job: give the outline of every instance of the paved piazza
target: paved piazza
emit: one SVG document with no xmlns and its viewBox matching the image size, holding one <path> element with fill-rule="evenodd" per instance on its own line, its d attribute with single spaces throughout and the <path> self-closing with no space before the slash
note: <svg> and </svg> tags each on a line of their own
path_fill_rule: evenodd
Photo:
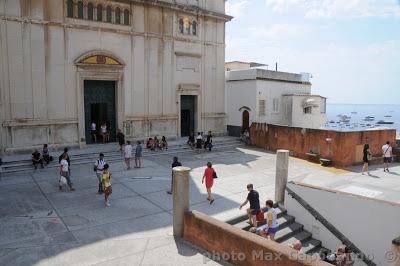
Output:
<svg viewBox="0 0 400 266">
<path fill-rule="evenodd" d="M 181 240 L 175 240 L 172 236 L 172 205 L 171 196 L 166 193 L 170 184 L 170 166 L 173 154 L 145 157 L 143 169 L 126 171 L 121 162 L 111 164 L 113 191 L 110 208 L 105 208 L 103 198 L 97 194 L 97 182 L 91 165 L 72 165 L 72 178 L 76 188 L 76 192 L 59 192 L 57 184 L 58 174 L 56 168 L 52 168 L 22 173 L 4 175 L 0 183 L 1 190 L 0 199 L 0 265 L 190 265 L 203 265 L 204 258 L 201 251 Z M 244 213 L 237 208 L 246 196 L 246 184 L 251 182 L 259 192 L 262 200 L 274 197 L 275 154 L 255 148 L 231 148 L 225 151 L 206 152 L 199 154 L 191 151 L 178 155 L 184 165 L 192 168 L 190 186 L 190 196 L 191 208 L 208 214 L 218 219 L 226 220 Z M 379 167 L 371 171 L 372 176 L 363 176 L 358 172 L 360 168 L 353 168 L 354 172 L 331 168 L 325 168 L 298 159 L 290 158 L 289 180 L 296 180 L 315 185 L 337 189 L 393 201 L 400 202 L 400 164 L 393 165 L 392 173 L 387 174 Z M 205 187 L 200 183 L 206 161 L 212 161 L 219 176 L 213 189 L 216 199 L 213 205 L 207 204 Z M 214 265 L 213 260 L 205 265 Z"/>
</svg>

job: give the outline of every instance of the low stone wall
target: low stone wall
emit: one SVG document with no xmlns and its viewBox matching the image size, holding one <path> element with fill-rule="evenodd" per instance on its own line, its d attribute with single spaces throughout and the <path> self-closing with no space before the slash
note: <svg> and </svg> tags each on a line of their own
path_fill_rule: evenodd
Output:
<svg viewBox="0 0 400 266">
<path fill-rule="evenodd" d="M 364 143 L 368 143 L 373 156 L 379 158 L 374 162 L 382 162 L 380 160 L 382 153 L 381 146 L 390 140 L 392 146 L 396 145 L 396 130 L 392 129 L 373 130 L 345 132 L 340 131 L 317 129 L 300 128 L 267 124 L 263 124 L 253 123 L 250 129 L 250 135 L 252 143 L 256 146 L 272 150 L 285 149 L 289 150 L 292 156 L 307 159 L 307 155 L 310 151 L 317 152 L 321 158 L 331 159 L 336 166 L 347 166 L 362 163 L 362 152 Z"/>
<path fill-rule="evenodd" d="M 272 266 L 277 265 L 281 266 L 286 265 L 290 266 L 309 265 L 317 265 L 326 266 L 331 265 L 317 259 L 314 255 L 314 257 L 300 253 L 286 246 L 276 243 L 240 229 L 196 211 L 185 212 L 184 223 L 184 239 L 209 252 L 205 260 L 210 259 L 219 259 L 230 262 L 235 265 L 267 265 Z"/>
</svg>

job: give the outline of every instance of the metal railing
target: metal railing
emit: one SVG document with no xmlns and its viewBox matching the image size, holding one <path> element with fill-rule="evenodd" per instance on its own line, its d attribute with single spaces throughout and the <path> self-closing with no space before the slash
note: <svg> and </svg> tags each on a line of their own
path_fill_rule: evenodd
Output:
<svg viewBox="0 0 400 266">
<path fill-rule="evenodd" d="M 359 248 L 344 235 L 333 225 L 326 219 L 315 209 L 309 204 L 300 196 L 290 188 L 286 187 L 286 190 L 290 196 L 294 199 L 303 207 L 318 221 L 322 224 L 336 237 L 345 245 L 349 248 L 365 263 L 369 266 L 377 266 L 373 261 L 368 258 Z"/>
</svg>

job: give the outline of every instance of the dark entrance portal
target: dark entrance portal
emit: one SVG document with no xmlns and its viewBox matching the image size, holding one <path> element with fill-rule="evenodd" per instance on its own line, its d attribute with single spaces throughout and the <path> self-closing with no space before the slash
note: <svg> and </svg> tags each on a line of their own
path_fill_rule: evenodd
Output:
<svg viewBox="0 0 400 266">
<path fill-rule="evenodd" d="M 246 130 L 249 130 L 249 112 L 246 110 L 244 110 L 242 114 L 242 130 L 241 134 L 242 133 Z"/>
<path fill-rule="evenodd" d="M 92 122 L 96 123 L 97 135 L 97 142 L 100 142 L 102 140 L 100 136 L 100 128 L 101 124 L 105 122 L 107 125 L 107 129 L 110 135 L 110 141 L 115 141 L 116 135 L 116 122 L 115 99 L 115 81 L 88 80 L 84 80 L 84 97 L 85 119 L 85 133 L 86 143 L 88 144 L 92 143 L 91 134 L 90 136 L 91 124 Z"/>
<path fill-rule="evenodd" d="M 195 119 L 197 110 L 196 109 L 196 96 L 181 95 L 181 136 L 189 136 L 189 134 L 195 130 L 196 123 Z"/>
</svg>

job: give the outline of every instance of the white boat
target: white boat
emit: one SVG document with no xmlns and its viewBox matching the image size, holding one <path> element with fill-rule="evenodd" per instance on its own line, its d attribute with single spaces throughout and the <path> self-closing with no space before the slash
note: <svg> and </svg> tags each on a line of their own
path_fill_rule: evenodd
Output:
<svg viewBox="0 0 400 266">
<path fill-rule="evenodd" d="M 385 124 L 394 124 L 394 122 L 393 121 L 389 121 L 379 120 L 376 124 L 382 125 Z"/>
</svg>

